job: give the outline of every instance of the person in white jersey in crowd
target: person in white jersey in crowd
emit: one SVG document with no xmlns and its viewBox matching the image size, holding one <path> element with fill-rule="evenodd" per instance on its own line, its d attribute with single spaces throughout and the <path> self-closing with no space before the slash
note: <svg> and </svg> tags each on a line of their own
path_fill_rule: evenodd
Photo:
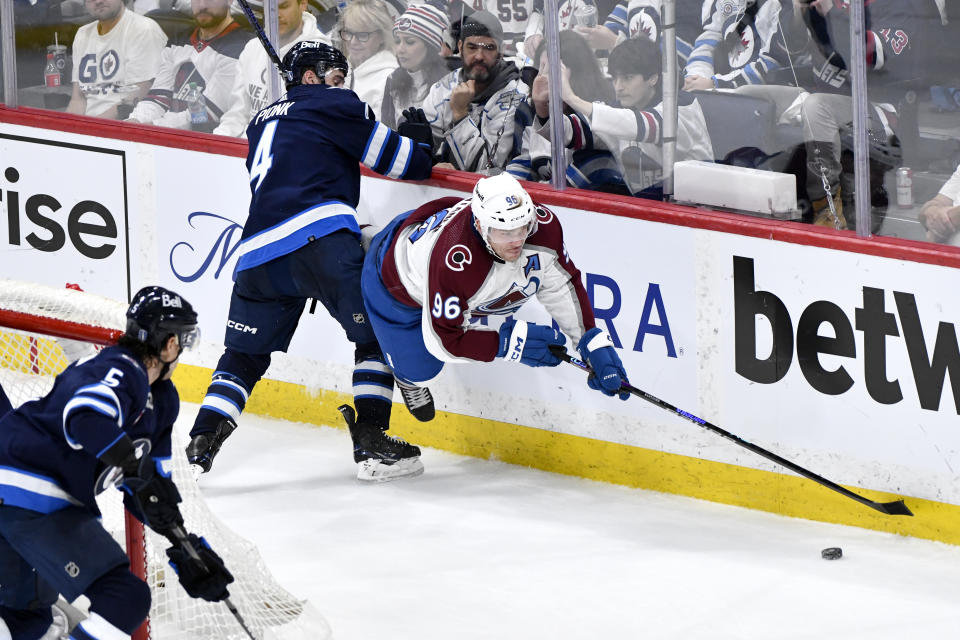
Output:
<svg viewBox="0 0 960 640">
<path fill-rule="evenodd" d="M 123 0 L 85 0 L 85 8 L 95 20 L 81 27 L 77 32 L 72 45 L 73 69 L 72 75 L 73 93 L 66 109 L 68 113 L 118 119 L 118 106 L 122 103 L 130 105 L 147 93 L 156 75 L 167 38 L 156 22 L 126 9 Z"/>
<path fill-rule="evenodd" d="M 280 80 L 276 68 L 258 39 L 254 38 L 247 43 L 239 57 L 237 73 L 231 95 L 229 108 L 220 119 L 219 124 L 212 133 L 234 137 L 245 137 L 247 126 L 252 116 L 270 104 L 268 74 L 277 74 L 279 91 L 284 91 L 284 83 Z M 307 11 L 307 0 L 279 0 L 277 10 L 279 45 L 277 52 L 281 59 L 297 43 L 303 41 L 318 41 L 331 45 L 331 39 L 320 30 L 315 17 Z M 250 4 L 255 11 L 262 10 L 262 0 L 253 0 Z"/>
</svg>

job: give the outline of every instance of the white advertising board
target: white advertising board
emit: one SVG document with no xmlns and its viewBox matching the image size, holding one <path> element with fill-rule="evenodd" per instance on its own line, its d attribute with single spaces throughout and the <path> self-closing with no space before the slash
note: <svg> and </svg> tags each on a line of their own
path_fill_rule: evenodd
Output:
<svg viewBox="0 0 960 640">
<path fill-rule="evenodd" d="M 93 293 L 127 300 L 130 275 L 129 236 L 131 209 L 127 191 L 128 155 L 123 144 L 67 135 L 47 136 L 46 132 L 4 125 L 0 129 L 0 209 L 5 220 L 1 231 L 4 274 L 52 286 L 74 283 Z"/>
<path fill-rule="evenodd" d="M 957 269 L 553 206 L 564 226 L 567 249 L 580 270 L 600 323 L 615 336 L 632 383 L 674 405 L 842 483 L 960 505 L 960 354 L 955 327 L 960 318 Z M 205 345 L 195 363 L 213 368 L 222 348 L 237 244 L 247 208 L 247 179 L 241 158 L 61 133 L 0 124 L 0 209 L 6 217 L 1 275 L 56 285 L 79 280 L 89 290 L 123 300 L 131 288 L 155 282 L 179 291 L 199 309 Z M 609 399 L 587 388 L 584 373 L 568 365 L 546 370 L 494 363 L 448 366 L 432 386 L 440 409 L 661 451 L 763 469 L 774 468 L 764 460 L 649 403 Z M 269 377 L 348 393 L 354 350 L 321 305 L 314 314 L 306 312 L 287 356 L 275 356 Z M 457 192 L 426 186 L 364 177 L 360 212 L 378 225 L 430 199 Z M 544 311 L 532 304 L 521 312 L 528 319 L 547 321 Z"/>
</svg>

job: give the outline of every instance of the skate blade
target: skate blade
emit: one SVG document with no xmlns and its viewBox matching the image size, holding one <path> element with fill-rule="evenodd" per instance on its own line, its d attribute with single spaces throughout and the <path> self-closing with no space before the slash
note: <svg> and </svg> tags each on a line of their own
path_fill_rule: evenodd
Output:
<svg viewBox="0 0 960 640">
<path fill-rule="evenodd" d="M 401 478 L 420 476 L 424 471 L 424 466 L 418 457 L 404 459 L 392 464 L 386 464 L 379 460 L 368 459 L 358 463 L 358 470 L 357 479 L 362 482 L 376 483 L 381 482 L 386 482 Z"/>
</svg>

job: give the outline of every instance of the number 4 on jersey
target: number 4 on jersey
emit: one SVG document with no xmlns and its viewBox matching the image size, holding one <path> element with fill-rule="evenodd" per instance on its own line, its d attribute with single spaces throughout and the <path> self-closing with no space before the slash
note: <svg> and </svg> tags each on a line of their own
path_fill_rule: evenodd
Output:
<svg viewBox="0 0 960 640">
<path fill-rule="evenodd" d="M 278 120 L 272 120 L 265 125 L 261 136 L 254 154 L 249 172 L 249 181 L 253 182 L 256 178 L 257 182 L 254 188 L 255 192 L 261 185 L 272 165 L 272 157 L 271 148 Z"/>
</svg>

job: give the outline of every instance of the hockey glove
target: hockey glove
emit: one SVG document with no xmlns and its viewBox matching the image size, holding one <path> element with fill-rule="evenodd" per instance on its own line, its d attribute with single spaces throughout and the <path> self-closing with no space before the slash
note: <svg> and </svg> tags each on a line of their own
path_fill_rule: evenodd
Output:
<svg viewBox="0 0 960 640">
<path fill-rule="evenodd" d="M 409 138 L 420 145 L 424 145 L 431 154 L 433 150 L 433 135 L 432 130 L 423 110 L 419 108 L 412 107 L 403 111 L 402 114 L 404 121 L 399 124 L 397 129 L 399 134 Z"/>
<path fill-rule="evenodd" d="M 631 395 L 628 391 L 622 388 L 622 384 L 628 382 L 626 373 L 609 335 L 605 331 L 595 327 L 584 334 L 578 345 L 578 350 L 581 354 L 583 359 L 592 369 L 587 381 L 589 387 L 612 397 L 618 395 L 621 400 L 626 400 Z"/>
<path fill-rule="evenodd" d="M 222 559 L 214 552 L 205 539 L 189 533 L 186 540 L 196 552 L 201 561 L 193 558 L 182 542 L 178 545 L 168 548 L 166 552 L 169 559 L 169 563 L 177 574 L 180 582 L 186 592 L 193 598 L 201 598 L 210 602 L 218 602 L 230 596 L 226 586 L 234 581 L 232 574 L 227 570 Z"/>
<path fill-rule="evenodd" d="M 550 345 L 565 345 L 566 337 L 561 333 L 551 327 L 527 322 L 509 317 L 499 329 L 499 348 L 497 356 L 511 362 L 517 362 L 535 367 L 542 366 L 557 366 L 562 361 L 549 350 Z"/>
<path fill-rule="evenodd" d="M 123 465 L 124 473 L 122 488 L 132 496 L 148 526 L 156 532 L 165 535 L 174 527 L 183 525 L 183 518 L 177 505 L 181 502 L 181 496 L 171 477 L 162 475 L 157 468 L 158 463 L 147 453 L 141 458 L 130 461 Z"/>
</svg>

